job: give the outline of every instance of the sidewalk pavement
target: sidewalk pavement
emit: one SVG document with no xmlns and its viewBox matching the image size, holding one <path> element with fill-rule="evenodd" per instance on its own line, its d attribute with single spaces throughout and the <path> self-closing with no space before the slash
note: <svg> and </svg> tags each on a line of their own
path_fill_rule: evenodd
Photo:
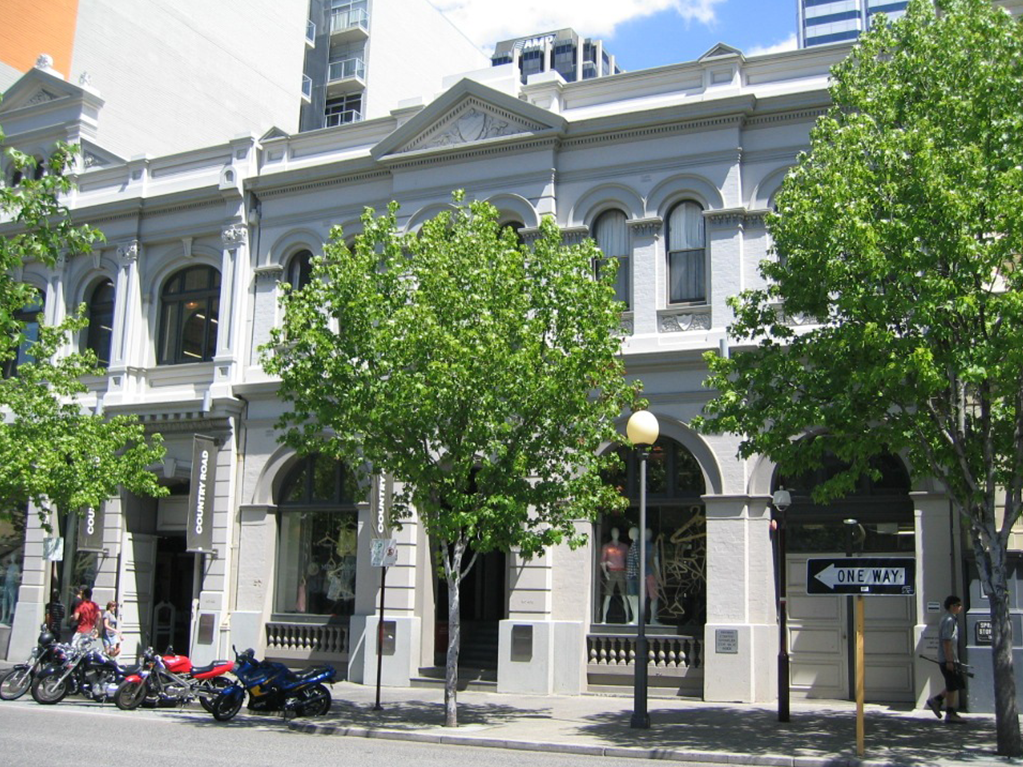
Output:
<svg viewBox="0 0 1023 767">
<path fill-rule="evenodd" d="M 936 718 L 931 711 L 873 704 L 865 706 L 865 755 L 856 756 L 856 704 L 839 701 L 792 700 L 790 723 L 778 723 L 775 704 L 718 704 L 689 699 L 650 698 L 648 707 L 651 723 L 649 730 L 631 728 L 632 697 L 608 695 L 538 696 L 466 691 L 458 693 L 459 727 L 444 728 L 443 689 L 382 687 L 380 711 L 374 711 L 376 687 L 342 682 L 333 687 L 334 704 L 325 717 L 290 720 L 290 728 L 309 733 L 606 756 L 778 767 L 843 767 L 895 765 L 999 765 L 1023 763 L 995 756 L 994 716 L 965 713 L 966 723 L 950 725 Z"/>
</svg>

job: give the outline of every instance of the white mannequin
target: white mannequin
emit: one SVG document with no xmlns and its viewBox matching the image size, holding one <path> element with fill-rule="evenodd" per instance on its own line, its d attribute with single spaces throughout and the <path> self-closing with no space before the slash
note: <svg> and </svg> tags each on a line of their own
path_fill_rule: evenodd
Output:
<svg viewBox="0 0 1023 767">
<path fill-rule="evenodd" d="M 622 596 L 626 611 L 626 621 L 630 618 L 629 605 L 628 600 L 624 598 L 626 593 L 625 578 L 625 560 L 627 555 L 628 547 L 619 540 L 621 531 L 615 527 L 610 530 L 611 540 L 602 547 L 600 566 L 604 581 L 604 597 L 601 615 L 601 622 L 605 623 L 612 596 L 616 593 Z"/>
</svg>

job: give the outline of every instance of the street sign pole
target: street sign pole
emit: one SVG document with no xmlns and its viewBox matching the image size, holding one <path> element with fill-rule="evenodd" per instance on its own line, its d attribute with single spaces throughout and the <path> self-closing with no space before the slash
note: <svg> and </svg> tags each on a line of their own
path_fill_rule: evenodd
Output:
<svg viewBox="0 0 1023 767">
<path fill-rule="evenodd" d="M 865 660 L 864 637 L 865 628 L 864 607 L 864 598 L 862 594 L 856 596 L 855 619 L 856 634 L 855 643 L 856 669 L 855 668 L 856 704 L 857 717 L 856 722 L 856 733 L 857 753 L 859 757 L 863 757 L 865 752 L 865 728 L 864 709 L 865 687 Z"/>
</svg>

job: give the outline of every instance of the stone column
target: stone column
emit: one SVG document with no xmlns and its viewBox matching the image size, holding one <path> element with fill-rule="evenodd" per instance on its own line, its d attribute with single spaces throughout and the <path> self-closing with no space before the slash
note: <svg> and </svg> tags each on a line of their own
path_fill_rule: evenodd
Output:
<svg viewBox="0 0 1023 767">
<path fill-rule="evenodd" d="M 774 566 L 770 533 L 769 499 L 746 496 L 704 496 L 707 519 L 707 618 L 704 637 L 704 699 L 708 701 L 760 702 L 776 698 L 777 623 L 775 619 Z"/>
<path fill-rule="evenodd" d="M 117 247 L 118 270 L 115 279 L 115 301 L 110 364 L 108 370 L 108 390 L 105 400 L 106 404 L 116 404 L 131 398 L 136 389 L 136 380 L 141 370 L 145 367 L 143 345 L 140 340 L 147 337 L 142 308 L 142 297 L 138 264 L 140 245 L 136 238 L 120 243 Z"/>
</svg>

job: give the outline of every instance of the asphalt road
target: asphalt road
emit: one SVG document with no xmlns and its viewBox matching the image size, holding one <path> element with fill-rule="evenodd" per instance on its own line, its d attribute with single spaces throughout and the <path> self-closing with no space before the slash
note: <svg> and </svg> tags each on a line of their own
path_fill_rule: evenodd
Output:
<svg viewBox="0 0 1023 767">
<path fill-rule="evenodd" d="M 485 765 L 489 767 L 582 767 L 593 762 L 593 757 L 395 741 L 300 733 L 289 730 L 283 719 L 242 714 L 228 723 L 219 723 L 203 711 L 171 709 L 122 712 L 110 704 L 101 705 L 71 698 L 53 706 L 41 706 L 27 696 L 15 702 L 0 702 L 0 764 L 9 767 L 81 767 L 92 764 L 101 767 L 188 767 L 230 765 L 279 767 L 329 765 L 356 767 L 449 767 L 453 764 Z M 637 759 L 601 758 L 600 767 L 637 767 Z"/>
</svg>

